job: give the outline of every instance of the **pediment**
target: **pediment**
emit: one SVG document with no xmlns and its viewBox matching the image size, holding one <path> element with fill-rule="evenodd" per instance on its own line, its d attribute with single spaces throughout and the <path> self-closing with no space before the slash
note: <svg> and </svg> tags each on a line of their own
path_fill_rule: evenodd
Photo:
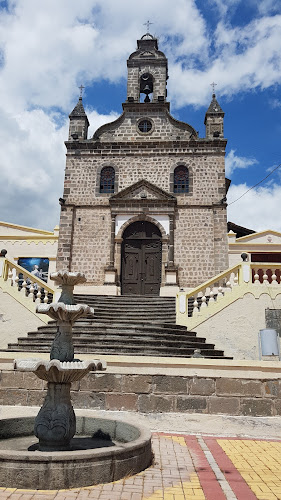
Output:
<svg viewBox="0 0 281 500">
<path fill-rule="evenodd" d="M 265 244 L 281 244 L 281 233 L 277 231 L 271 230 L 263 230 L 265 231 L 258 232 L 238 238 L 236 243 L 240 243 Z"/>
<path fill-rule="evenodd" d="M 134 184 L 124 189 L 115 195 L 110 198 L 110 201 L 146 201 L 150 200 L 166 202 L 176 202 L 176 197 L 145 180 L 140 180 Z"/>
<path fill-rule="evenodd" d="M 143 52 L 140 54 L 140 57 L 155 57 L 155 54 L 151 52 L 147 51 Z"/>
</svg>

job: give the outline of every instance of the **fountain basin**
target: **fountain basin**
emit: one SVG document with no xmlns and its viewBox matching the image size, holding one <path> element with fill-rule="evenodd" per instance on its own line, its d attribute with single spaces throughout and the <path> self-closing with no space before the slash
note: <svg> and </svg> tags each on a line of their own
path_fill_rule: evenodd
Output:
<svg viewBox="0 0 281 500">
<path fill-rule="evenodd" d="M 34 417 L 22 417 L 24 418 L 5 419 L 1 420 L 0 443 L 0 483 L 2 487 L 8 487 L 26 489 L 63 489 L 87 486 L 115 481 L 124 477 L 138 473 L 148 467 L 152 463 L 151 432 L 144 427 L 119 420 L 88 417 L 77 417 L 76 434 L 72 442 L 72 449 L 68 451 L 42 452 L 35 449 L 37 440 L 33 433 Z M 101 439 L 91 437 L 99 431 Z M 35 451 L 30 451 L 23 449 L 29 447 Z M 104 434 L 109 435 L 109 439 L 104 439 Z"/>
</svg>

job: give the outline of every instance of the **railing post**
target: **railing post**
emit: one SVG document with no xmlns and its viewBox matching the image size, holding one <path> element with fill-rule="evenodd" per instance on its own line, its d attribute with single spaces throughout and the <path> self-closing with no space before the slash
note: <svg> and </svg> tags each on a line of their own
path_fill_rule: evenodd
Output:
<svg viewBox="0 0 281 500">
<path fill-rule="evenodd" d="M 242 253 L 241 256 L 243 262 L 242 263 L 242 269 L 241 276 L 239 276 L 239 283 L 240 285 L 245 283 L 249 284 L 251 280 L 250 281 L 251 275 L 251 270 L 250 263 L 246 260 L 248 260 L 248 254 L 244 253 Z"/>
<path fill-rule="evenodd" d="M 6 268 L 7 266 L 7 262 L 5 257 L 7 253 L 7 250 L 3 249 L 2 249 L 0 253 L 0 277 L 4 277 L 3 278 L 6 282 L 7 278 L 7 272 Z"/>
</svg>

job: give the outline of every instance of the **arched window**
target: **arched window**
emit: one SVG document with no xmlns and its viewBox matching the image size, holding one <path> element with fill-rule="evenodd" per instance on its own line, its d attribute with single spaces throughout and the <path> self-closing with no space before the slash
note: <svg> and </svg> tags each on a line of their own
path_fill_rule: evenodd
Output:
<svg viewBox="0 0 281 500">
<path fill-rule="evenodd" d="M 105 167 L 101 170 L 100 179 L 100 193 L 114 193 L 115 175 L 115 171 L 113 167 L 107 166 L 109 167 Z"/>
<path fill-rule="evenodd" d="M 182 165 L 175 167 L 174 174 L 174 193 L 188 193 L 189 191 L 189 175 L 188 168 L 183 165 Z"/>
</svg>

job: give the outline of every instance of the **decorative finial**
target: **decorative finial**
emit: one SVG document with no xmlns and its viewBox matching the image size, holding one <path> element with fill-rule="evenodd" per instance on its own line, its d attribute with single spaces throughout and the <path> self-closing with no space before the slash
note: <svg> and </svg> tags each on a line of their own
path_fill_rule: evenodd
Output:
<svg viewBox="0 0 281 500">
<path fill-rule="evenodd" d="M 77 87 L 80 89 L 80 93 L 79 97 L 82 98 L 83 92 L 83 91 L 85 87 L 81 84 L 80 87 Z"/>
<path fill-rule="evenodd" d="M 149 33 L 150 25 L 155 24 L 153 23 L 148 20 L 148 21 L 143 24 L 147 27 L 147 33 Z"/>
<path fill-rule="evenodd" d="M 213 92 L 213 96 L 215 93 L 215 87 L 217 84 L 213 82 L 214 83 L 210 84 L 212 86 Z"/>
</svg>

